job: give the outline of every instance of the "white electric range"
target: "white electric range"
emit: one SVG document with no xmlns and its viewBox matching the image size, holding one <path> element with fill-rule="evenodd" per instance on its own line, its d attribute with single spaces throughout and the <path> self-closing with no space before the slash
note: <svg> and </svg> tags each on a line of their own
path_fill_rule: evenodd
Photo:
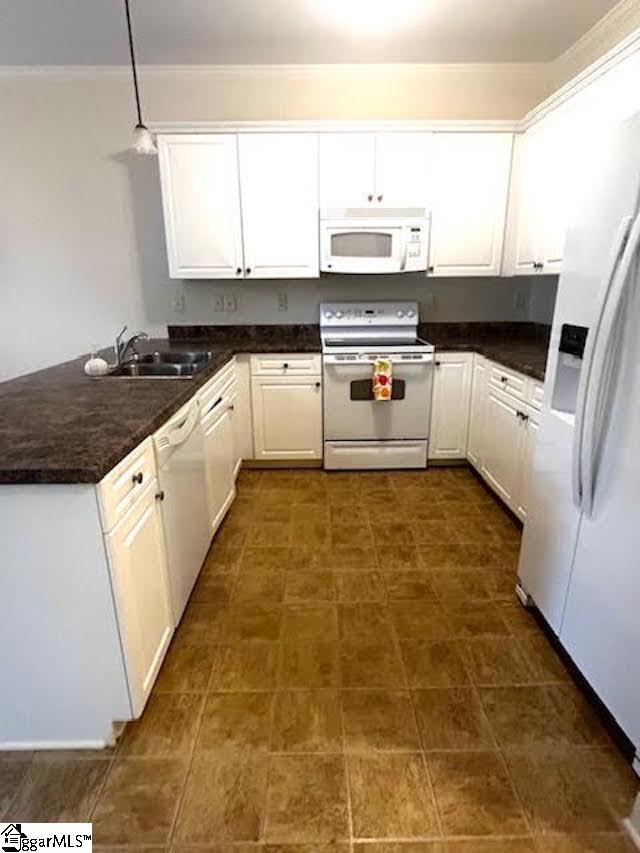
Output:
<svg viewBox="0 0 640 853">
<path fill-rule="evenodd" d="M 427 467 L 427 459 L 434 363 L 434 346 L 418 338 L 418 304 L 414 302 L 374 302 L 370 303 L 323 303 L 320 307 L 320 318 L 324 387 L 324 467 L 331 470 L 366 469 L 422 468 Z M 390 400 L 376 402 L 373 397 L 373 364 L 380 355 L 392 362 L 392 395 Z"/>
</svg>

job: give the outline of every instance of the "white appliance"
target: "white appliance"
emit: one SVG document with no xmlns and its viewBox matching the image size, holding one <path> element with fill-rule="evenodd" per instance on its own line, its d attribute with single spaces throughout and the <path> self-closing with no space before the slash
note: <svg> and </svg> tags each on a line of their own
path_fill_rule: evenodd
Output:
<svg viewBox="0 0 640 853">
<path fill-rule="evenodd" d="M 200 425 L 200 412 L 198 402 L 194 400 L 185 406 L 154 435 L 160 490 L 163 495 L 162 508 L 173 613 L 176 626 L 180 620 L 210 544 L 212 534 L 208 514 L 204 456 L 203 434 Z"/>
<path fill-rule="evenodd" d="M 418 338 L 418 306 L 416 302 L 322 303 L 320 310 L 324 391 L 324 468 L 332 469 L 426 468 L 434 361 L 434 346 Z M 387 401 L 374 401 L 373 396 L 373 364 L 380 355 L 392 361 L 392 398 Z"/>
<path fill-rule="evenodd" d="M 430 220 L 428 212 L 423 208 L 363 208 L 344 208 L 340 209 L 322 209 L 320 216 L 320 268 L 322 272 L 360 274 L 408 272 L 426 270 L 428 263 Z"/>
<path fill-rule="evenodd" d="M 544 407 L 534 460 L 519 569 L 519 594 L 532 598 L 575 663 L 636 748 L 635 770 L 640 773 L 640 530 L 640 282 L 638 258 L 640 241 L 640 114 L 612 133 L 604 134 L 592 148 L 577 194 L 575 225 L 569 232 L 565 254 L 565 271 L 560 280 L 546 375 Z M 580 359 L 581 343 L 586 333 L 586 346 Z"/>
</svg>

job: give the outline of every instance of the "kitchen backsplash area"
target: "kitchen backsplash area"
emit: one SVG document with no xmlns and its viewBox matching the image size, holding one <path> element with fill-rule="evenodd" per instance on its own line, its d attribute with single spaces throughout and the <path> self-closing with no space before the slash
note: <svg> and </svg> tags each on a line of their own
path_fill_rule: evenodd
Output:
<svg viewBox="0 0 640 853">
<path fill-rule="evenodd" d="M 156 308 L 165 322 L 175 325 L 186 324 L 212 324 L 216 325 L 316 323 L 318 319 L 318 306 L 321 301 L 394 300 L 417 300 L 420 305 L 420 314 L 422 322 L 461 322 L 528 321 L 551 324 L 558 276 L 499 278 L 434 278 L 425 280 L 424 273 L 390 275 L 346 275 L 326 276 L 313 280 L 266 280 L 237 283 L 233 281 L 168 281 Z"/>
</svg>

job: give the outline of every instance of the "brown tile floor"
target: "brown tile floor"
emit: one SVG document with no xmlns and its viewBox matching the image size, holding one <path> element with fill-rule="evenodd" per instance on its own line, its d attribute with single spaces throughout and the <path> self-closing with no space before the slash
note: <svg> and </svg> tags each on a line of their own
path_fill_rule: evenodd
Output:
<svg viewBox="0 0 640 853">
<path fill-rule="evenodd" d="M 629 849 L 618 823 L 628 813 L 638 784 L 534 621 L 518 606 L 513 591 L 520 531 L 469 471 L 436 469 L 418 473 L 327 474 L 317 471 L 242 472 L 237 500 L 214 543 L 142 720 L 129 726 L 113 753 L 0 755 L 0 815 L 23 820 L 93 820 L 97 845 L 186 853 L 197 845 L 266 846 L 266 853 L 286 853 L 292 844 L 314 853 L 330 843 L 338 853 L 415 853 L 615 853 Z"/>
</svg>

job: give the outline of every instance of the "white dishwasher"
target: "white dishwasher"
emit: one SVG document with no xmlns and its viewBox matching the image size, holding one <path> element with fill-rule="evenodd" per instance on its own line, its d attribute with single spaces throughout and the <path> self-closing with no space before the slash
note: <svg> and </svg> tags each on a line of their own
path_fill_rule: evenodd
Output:
<svg viewBox="0 0 640 853">
<path fill-rule="evenodd" d="M 211 541 L 211 535 L 207 507 L 207 488 L 205 475 L 203 434 L 200 425 L 200 414 L 198 400 L 193 400 L 172 417 L 154 436 L 162 507 L 173 614 L 176 626 L 180 620 L 200 570 Z"/>
</svg>

